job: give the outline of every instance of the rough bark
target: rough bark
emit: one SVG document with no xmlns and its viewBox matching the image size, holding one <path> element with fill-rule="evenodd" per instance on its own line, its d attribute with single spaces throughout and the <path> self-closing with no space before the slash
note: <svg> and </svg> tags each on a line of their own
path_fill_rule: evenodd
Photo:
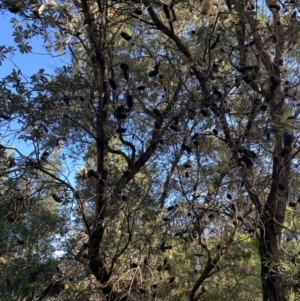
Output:
<svg viewBox="0 0 300 301">
<path fill-rule="evenodd" d="M 281 268 L 278 262 L 276 262 L 276 256 L 282 248 L 282 226 L 284 222 L 286 207 L 289 201 L 288 199 L 289 179 L 291 168 L 291 162 L 289 154 L 281 159 L 279 151 L 286 148 L 290 153 L 292 149 L 293 135 L 286 134 L 282 137 L 278 137 L 278 143 L 274 153 L 272 180 L 271 189 L 267 200 L 263 209 L 262 220 L 262 225 L 260 229 L 259 243 L 260 249 L 259 247 L 261 262 L 261 275 L 263 290 L 263 300 L 284 301 L 288 300 L 288 295 L 282 274 Z"/>
</svg>

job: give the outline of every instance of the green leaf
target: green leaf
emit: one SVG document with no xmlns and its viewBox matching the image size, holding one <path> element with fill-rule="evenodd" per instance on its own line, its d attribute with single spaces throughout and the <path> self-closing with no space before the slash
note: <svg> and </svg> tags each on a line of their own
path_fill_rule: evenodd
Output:
<svg viewBox="0 0 300 301">
<path fill-rule="evenodd" d="M 201 27 L 197 32 L 197 42 L 199 46 L 201 46 L 205 45 L 205 43 L 207 35 L 207 31 L 205 27 Z"/>
<path fill-rule="evenodd" d="M 288 117 L 292 115 L 292 110 L 293 109 L 289 108 L 284 112 L 284 114 L 281 119 L 281 121 L 285 121 L 289 118 Z"/>
</svg>

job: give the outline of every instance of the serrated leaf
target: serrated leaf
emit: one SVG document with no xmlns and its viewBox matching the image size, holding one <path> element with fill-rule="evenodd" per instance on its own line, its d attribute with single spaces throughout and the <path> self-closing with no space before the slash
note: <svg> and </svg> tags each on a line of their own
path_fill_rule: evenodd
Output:
<svg viewBox="0 0 300 301">
<path fill-rule="evenodd" d="M 204 45 L 206 40 L 207 34 L 207 30 L 204 27 L 200 28 L 197 32 L 197 39 L 198 45 Z"/>
<path fill-rule="evenodd" d="M 291 134 L 293 131 L 298 129 L 299 127 L 289 124 L 284 124 L 282 127 L 283 131 L 284 130 L 289 134 Z"/>
<path fill-rule="evenodd" d="M 199 92 L 197 90 L 193 90 L 195 91 L 192 91 L 192 99 L 195 101 L 201 101 L 201 98 Z"/>
<path fill-rule="evenodd" d="M 292 109 L 290 108 L 288 108 L 284 113 L 281 119 L 281 121 L 285 121 L 289 118 L 288 117 L 292 115 Z"/>
<path fill-rule="evenodd" d="M 210 193 L 211 191 L 211 193 L 215 192 L 216 188 L 215 182 L 213 181 L 209 183 L 208 182 L 207 187 Z"/>
<path fill-rule="evenodd" d="M 282 126 L 276 125 L 274 125 L 270 131 L 270 132 L 267 133 L 271 133 L 273 132 L 277 134 L 283 134 L 284 132 L 284 128 L 283 130 Z"/>
<path fill-rule="evenodd" d="M 49 24 L 51 27 L 55 27 L 56 25 L 56 21 L 54 19 L 50 19 Z"/>
<path fill-rule="evenodd" d="M 294 124 L 292 123 L 299 124 L 300 122 L 300 120 L 295 118 L 291 118 L 293 119 L 288 119 L 288 123 Z"/>
</svg>

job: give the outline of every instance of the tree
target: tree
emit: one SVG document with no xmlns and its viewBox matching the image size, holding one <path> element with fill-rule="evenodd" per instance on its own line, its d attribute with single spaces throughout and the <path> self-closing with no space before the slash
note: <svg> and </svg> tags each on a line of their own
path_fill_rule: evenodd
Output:
<svg viewBox="0 0 300 301">
<path fill-rule="evenodd" d="M 70 64 L 57 69 L 54 75 L 46 75 L 44 69 L 27 79 L 20 70 L 15 70 L 1 82 L 2 125 L 8 127 L 0 149 L 6 150 L 11 124 L 19 121 L 18 137 L 33 146 L 33 152 L 27 157 L 16 149 L 15 166 L 5 168 L 3 185 L 9 200 L 17 198 L 10 187 L 22 187 L 22 199 L 32 195 L 30 205 L 18 217 L 28 232 L 29 224 L 24 218 L 35 208 L 47 208 L 43 205 L 50 197 L 60 205 L 57 213 L 53 208 L 47 213 L 55 219 L 60 217 L 56 229 L 72 228 L 72 232 L 58 235 L 58 242 L 52 241 L 53 230 L 46 229 L 43 240 L 46 248 L 61 245 L 60 264 L 64 281 L 68 269 L 74 271 L 73 288 L 90 283 L 89 273 L 93 274 L 106 300 L 144 300 L 151 296 L 160 300 L 187 299 L 191 301 L 222 297 L 240 299 L 250 291 L 245 279 L 261 279 L 261 293 L 254 283 L 252 300 L 287 300 L 297 294 L 297 287 L 291 284 L 297 275 L 292 266 L 297 256 L 290 246 L 299 229 L 293 219 L 297 213 L 297 192 L 298 165 L 294 165 L 298 152 L 297 114 L 298 57 L 291 45 L 298 45 L 297 4 L 268 1 L 261 8 L 247 1 L 215 2 L 204 0 L 200 8 L 198 2 L 188 1 L 157 2 L 151 1 L 90 1 L 83 0 L 28 5 L 15 1 L 2 3 L 0 7 L 14 13 L 15 39 L 22 54 L 30 51 L 29 37 L 42 34 L 48 50 L 71 56 Z M 41 288 L 33 288 L 30 293 L 40 299 L 62 293 L 63 279 L 49 285 L 43 278 Z M 216 278 L 223 284 L 222 294 L 206 289 Z M 78 165 L 76 186 L 69 179 L 70 170 Z M 48 262 L 58 257 L 57 250 L 49 248 Z M 260 275 L 256 278 L 249 270 L 256 269 L 260 257 Z M 72 269 L 67 268 L 66 257 L 76 261 Z M 248 266 L 241 267 L 245 258 L 253 258 Z M 2 47 L 2 58 L 13 49 Z M 234 275 L 234 280 L 224 280 L 226 274 Z M 87 271 L 79 276 L 76 271 L 87 267 Z M 88 298 L 99 298 L 96 292 L 92 291 Z M 30 299 L 29 292 L 23 289 L 20 293 Z M 291 238 L 283 247 L 284 237 Z"/>
</svg>

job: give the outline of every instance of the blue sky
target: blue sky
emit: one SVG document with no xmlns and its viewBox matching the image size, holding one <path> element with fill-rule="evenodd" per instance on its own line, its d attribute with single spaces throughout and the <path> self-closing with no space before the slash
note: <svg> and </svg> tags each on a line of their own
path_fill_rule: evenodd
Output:
<svg viewBox="0 0 300 301">
<path fill-rule="evenodd" d="M 36 38 L 30 38 L 28 40 L 33 48 L 32 53 L 26 54 L 22 54 L 17 50 L 14 55 L 11 59 L 13 63 L 9 60 L 5 60 L 0 67 L 0 78 L 2 78 L 10 73 L 12 69 L 17 67 L 21 70 L 24 75 L 28 76 L 38 71 L 39 69 L 44 68 L 47 73 L 53 73 L 53 69 L 63 64 L 63 57 L 53 57 L 47 53 L 43 46 L 43 40 Z M 0 45 L 11 46 L 17 48 L 12 35 L 13 31 L 12 25 L 10 22 L 11 17 L 18 17 L 9 13 L 0 15 L 1 33 Z"/>
<path fill-rule="evenodd" d="M 16 50 L 13 56 L 8 56 L 8 59 L 5 59 L 0 67 L 0 79 L 10 74 L 13 69 L 20 69 L 23 75 L 30 76 L 35 73 L 41 68 L 45 69 L 45 73 L 52 74 L 56 66 L 57 67 L 63 65 L 63 57 L 54 57 L 47 53 L 43 46 L 43 42 L 42 38 L 33 38 L 27 39 L 32 47 L 32 53 L 24 54 L 20 53 L 14 41 L 13 33 L 13 29 L 12 25 L 10 21 L 12 16 L 18 18 L 18 16 L 10 13 L 5 13 L 0 16 L 1 32 L 0 45 L 11 46 L 15 48 Z M 24 155 L 27 155 L 33 150 L 23 142 L 15 139 L 9 141 L 10 146 L 14 146 L 18 148 Z M 19 125 L 16 123 L 11 126 L 16 129 Z"/>
<path fill-rule="evenodd" d="M 28 41 L 32 47 L 32 52 L 25 54 L 20 53 L 14 41 L 13 32 L 14 31 L 10 21 L 12 17 L 18 18 L 18 16 L 8 12 L 0 15 L 1 32 L 0 45 L 11 46 L 15 48 L 16 50 L 13 56 L 3 61 L 0 67 L 0 79 L 10 74 L 13 69 L 20 69 L 24 76 L 30 76 L 42 68 L 45 70 L 45 73 L 52 74 L 54 73 L 54 69 L 58 67 L 66 64 L 66 56 L 59 56 L 55 57 L 49 54 L 44 47 L 42 38 L 29 38 Z M 28 155 L 33 151 L 33 147 L 20 140 L 11 138 L 8 144 L 7 141 L 3 141 L 4 145 L 16 147 L 23 155 Z M 68 177 L 72 184 L 74 185 L 73 176 L 74 178 L 76 167 L 67 159 L 67 163 L 74 167 Z M 11 128 L 18 128 L 20 125 L 16 122 L 11 124 Z M 6 131 L 6 129 L 0 129 L 0 131 Z"/>
</svg>

